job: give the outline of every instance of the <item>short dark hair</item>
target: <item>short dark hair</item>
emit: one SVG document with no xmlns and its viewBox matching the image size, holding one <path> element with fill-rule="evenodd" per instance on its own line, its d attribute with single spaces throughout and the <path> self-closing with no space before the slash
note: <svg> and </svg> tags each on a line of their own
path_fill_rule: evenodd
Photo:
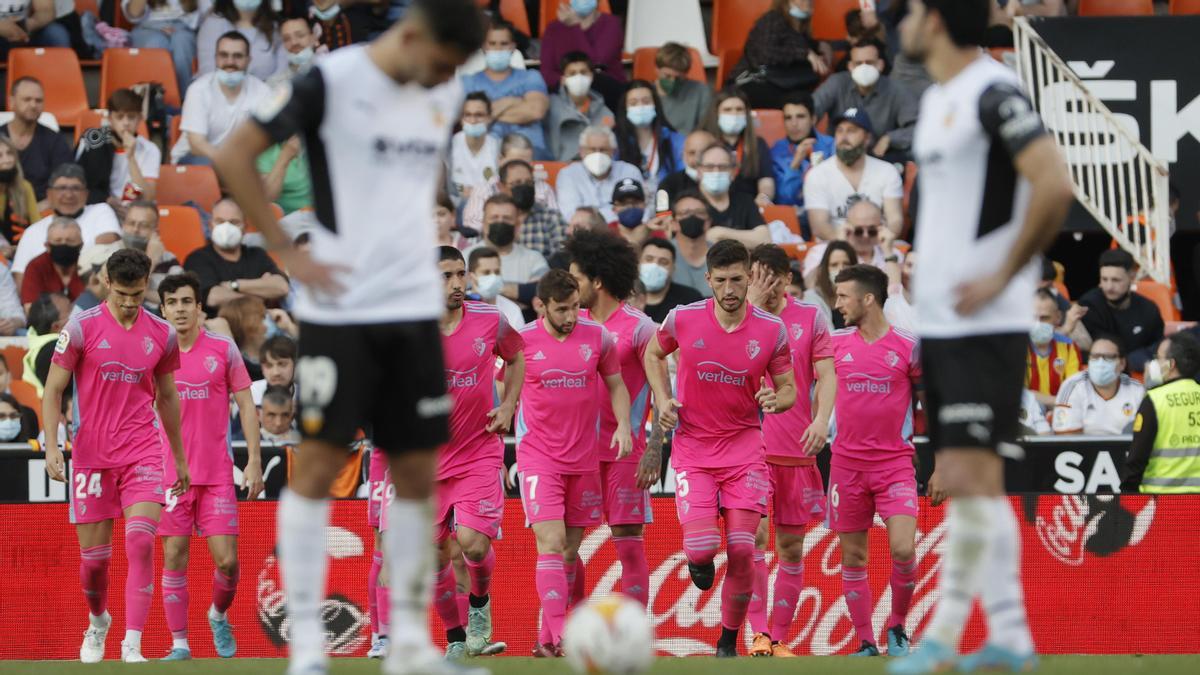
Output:
<svg viewBox="0 0 1200 675">
<path fill-rule="evenodd" d="M 674 245 L 670 240 L 662 238 L 650 237 L 641 245 L 641 251 L 644 252 L 646 248 L 653 247 L 657 247 L 670 252 L 672 260 L 676 259 L 677 255 L 676 247 Z"/>
<path fill-rule="evenodd" d="M 599 279 L 604 289 L 619 301 L 624 300 L 630 296 L 639 273 L 637 254 L 627 240 L 609 231 L 582 230 L 575 233 L 564 242 L 564 249 L 583 274 L 590 279 Z"/>
<path fill-rule="evenodd" d="M 1122 249 L 1111 249 L 1100 255 L 1099 262 L 1099 268 L 1110 267 L 1119 267 L 1130 273 L 1135 267 L 1135 262 L 1133 256 L 1128 252 Z"/>
<path fill-rule="evenodd" d="M 50 333 L 54 323 L 60 319 L 59 311 L 54 301 L 54 295 L 63 295 L 59 293 L 42 293 L 31 303 L 28 313 L 28 325 L 39 335 L 45 335 Z"/>
<path fill-rule="evenodd" d="M 789 93 L 785 95 L 782 101 L 781 107 L 789 105 L 797 105 L 805 107 L 810 114 L 814 114 L 815 109 L 815 105 L 813 97 L 809 92 L 798 90 Z"/>
<path fill-rule="evenodd" d="M 274 360 L 290 360 L 294 362 L 298 359 L 298 345 L 295 339 L 285 334 L 277 334 L 265 340 L 260 348 L 261 356 L 265 360 L 268 356 Z"/>
<path fill-rule="evenodd" d="M 563 302 L 579 289 L 578 283 L 567 271 L 559 269 L 551 269 L 539 280 L 536 290 L 536 295 L 543 303 L 548 304 L 552 301 Z"/>
<path fill-rule="evenodd" d="M 110 281 L 124 285 L 132 284 L 148 279 L 152 265 L 148 255 L 138 249 L 118 249 L 109 257 L 105 266 Z"/>
<path fill-rule="evenodd" d="M 464 108 L 466 102 L 473 101 L 482 102 L 486 107 L 489 114 L 490 115 L 492 108 L 492 102 L 489 96 L 484 91 L 474 91 L 466 95 L 464 99 Z"/>
<path fill-rule="evenodd" d="M 286 406 L 294 402 L 294 396 L 290 387 L 279 385 L 271 385 L 266 387 L 262 396 L 262 404 L 270 403 L 273 405 Z"/>
<path fill-rule="evenodd" d="M 750 265 L 750 254 L 748 250 L 742 243 L 735 240 L 722 240 L 713 245 L 706 254 L 706 264 L 709 271 L 716 269 L 728 267 L 739 264 L 744 265 L 748 270 Z"/>
<path fill-rule="evenodd" d="M 44 87 L 39 79 L 31 76 L 23 76 L 16 79 L 13 83 L 10 89 L 10 95 L 14 95 L 18 89 L 22 84 L 29 83 L 35 84 L 44 89 Z"/>
<path fill-rule="evenodd" d="M 513 24 L 499 17 L 493 16 L 487 26 L 484 36 L 488 33 L 498 30 L 503 30 L 509 33 L 511 39 L 515 41 L 518 32 Z M 433 2 L 437 2 L 441 0 L 433 0 Z"/>
<path fill-rule="evenodd" d="M 763 244 L 756 247 L 751 253 L 751 264 L 757 263 L 773 273 L 782 276 L 788 275 L 791 268 L 789 259 L 785 251 L 776 244 Z"/>
<path fill-rule="evenodd" d="M 1118 355 L 1123 358 L 1127 355 L 1127 351 L 1124 340 L 1120 336 L 1113 333 L 1101 332 L 1092 337 L 1093 347 L 1097 341 L 1108 341 L 1113 343 L 1117 348 Z"/>
<path fill-rule="evenodd" d="M 681 201 L 685 199 L 693 199 L 699 201 L 707 206 L 708 204 L 707 200 L 703 197 L 699 191 L 695 189 L 687 189 L 679 192 L 675 195 L 671 203 L 671 207 L 672 211 L 676 209 L 676 205 Z"/>
<path fill-rule="evenodd" d="M 439 257 L 439 262 L 456 261 L 461 262 L 465 262 L 462 252 L 457 247 L 444 245 L 438 247 Z"/>
<path fill-rule="evenodd" d="M 990 22 L 990 0 L 923 0 L 927 11 L 935 11 L 940 15 L 950 37 L 954 44 L 961 47 L 978 46 L 982 44 Z"/>
<path fill-rule="evenodd" d="M 1194 379 L 1200 372 L 1200 341 L 1193 332 L 1184 331 L 1171 335 L 1165 339 L 1169 341 L 1168 358 L 1175 361 L 1176 367 L 1182 377 Z"/>
<path fill-rule="evenodd" d="M 501 165 L 498 170 L 498 177 L 501 183 L 506 183 L 509 173 L 513 167 L 523 167 L 529 170 L 532 175 L 534 171 L 532 164 L 520 159 L 514 159 L 506 162 Z"/>
<path fill-rule="evenodd" d="M 888 280 L 886 273 L 871 264 L 857 264 L 846 268 L 839 272 L 834 283 L 855 282 L 864 294 L 872 294 L 881 308 L 887 300 L 888 294 L 887 290 Z"/>
<path fill-rule="evenodd" d="M 503 193 L 496 193 L 487 199 L 484 204 L 484 211 L 486 212 L 487 207 L 491 205 L 511 205 L 516 206 L 511 196 Z"/>
<path fill-rule="evenodd" d="M 86 173 L 82 166 L 74 162 L 64 162 L 53 169 L 46 183 L 47 187 L 53 187 L 58 180 L 64 178 L 76 180 L 86 185 L 87 181 Z"/>
<path fill-rule="evenodd" d="M 658 49 L 655 56 L 655 65 L 660 68 L 665 67 L 673 69 L 686 74 L 690 70 L 692 63 L 691 55 L 687 47 L 676 42 L 667 42 Z"/>
<path fill-rule="evenodd" d="M 565 71 L 568 65 L 575 63 L 586 63 L 589 70 L 594 69 L 594 63 L 587 53 L 579 50 L 575 50 L 566 53 L 560 60 L 560 72 Z"/>
<path fill-rule="evenodd" d="M 183 273 L 171 274 L 166 277 L 159 283 L 158 290 L 160 297 L 164 299 L 168 295 L 176 292 L 185 287 L 191 288 L 197 303 L 201 303 L 201 285 L 197 276 L 191 272 L 181 272 Z"/>
<path fill-rule="evenodd" d="M 116 112 L 141 114 L 143 109 L 143 98 L 130 89 L 126 88 L 121 88 L 112 92 L 107 101 L 107 108 L 110 114 Z"/>
<path fill-rule="evenodd" d="M 250 53 L 251 47 L 249 40 L 242 33 L 237 30 L 230 30 L 219 36 L 214 48 L 222 41 L 229 40 L 239 41 L 245 45 L 248 54 Z"/>
<path fill-rule="evenodd" d="M 875 48 L 879 59 L 887 60 L 887 53 L 886 48 L 880 40 L 876 39 L 869 39 L 867 40 L 863 40 L 851 45 L 847 53 L 856 49 L 871 47 Z"/>
<path fill-rule="evenodd" d="M 472 250 L 468 258 L 468 271 L 473 272 L 477 269 L 479 264 L 483 259 L 500 258 L 499 252 L 488 246 L 480 246 Z"/>
</svg>

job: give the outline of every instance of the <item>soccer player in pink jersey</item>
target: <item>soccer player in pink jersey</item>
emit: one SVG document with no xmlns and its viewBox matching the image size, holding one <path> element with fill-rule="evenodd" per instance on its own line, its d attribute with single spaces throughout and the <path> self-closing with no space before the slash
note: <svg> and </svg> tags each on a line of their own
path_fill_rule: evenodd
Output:
<svg viewBox="0 0 1200 675">
<path fill-rule="evenodd" d="M 751 269 L 750 254 L 742 243 L 725 239 L 708 250 L 706 276 L 714 298 L 672 309 L 646 350 L 645 364 L 662 428 L 667 432 L 677 426 L 670 458 L 677 477 L 676 503 L 691 580 L 701 591 L 710 589 L 715 579 L 714 558 L 721 544 L 718 515 L 725 520 L 728 568 L 721 595 L 722 631 L 715 650 L 718 657 L 737 657 L 737 637 L 753 593 L 755 534 L 767 508 L 769 484 L 760 415 L 785 412 L 794 405 L 797 394 L 784 324 L 776 315 L 746 303 Z M 663 364 L 668 355 L 679 351 L 677 374 L 678 398 L 672 397 Z"/>
<path fill-rule="evenodd" d="M 541 644 L 534 652 L 540 656 L 561 655 L 561 638 L 568 606 L 567 570 L 574 566 L 584 529 L 601 523 L 603 500 L 597 450 L 600 443 L 613 450 L 618 461 L 628 457 L 632 450 L 629 395 L 622 380 L 618 352 L 611 334 L 599 323 L 579 317 L 580 301 L 579 285 L 567 271 L 551 270 L 538 282 L 536 298 L 542 305 L 543 317 L 522 328 L 526 369 L 517 424 L 517 461 L 524 510 L 536 537 L 538 554 L 535 581 L 551 642 Z M 607 389 L 616 429 L 609 438 L 598 437 L 598 422 L 605 403 L 596 395 L 601 379 Z"/>
<path fill-rule="evenodd" d="M 105 302 L 70 319 L 58 338 L 45 386 L 43 405 L 47 473 L 56 481 L 68 480 L 58 437 L 63 392 L 74 375 L 78 417 L 68 489 L 71 521 L 75 524 L 81 550 L 81 584 L 91 614 L 80 653 L 81 662 L 101 662 L 111 619 L 107 611 L 108 571 L 111 555 L 113 519 L 125 516 L 125 545 L 128 567 L 125 594 L 126 632 L 121 651 L 124 662 L 147 662 L 141 653 L 141 637 L 153 595 L 153 548 L 164 497 L 162 435 L 165 430 L 178 479 L 168 488 L 175 498 L 186 494 L 191 480 L 181 434 L 179 397 L 173 374 L 180 362 L 175 327 L 141 309 L 152 265 L 145 253 L 125 248 L 112 254 L 101 275 L 110 292 Z"/>
<path fill-rule="evenodd" d="M 638 255 L 625 239 L 605 231 L 577 231 L 563 245 L 570 258 L 570 272 L 580 286 L 581 304 L 589 311 L 589 318 L 603 325 L 615 339 L 623 382 L 631 398 L 630 428 L 632 432 L 633 450 L 628 457 L 618 460 L 615 451 L 602 443 L 599 452 L 605 519 L 611 529 L 614 544 L 622 566 L 621 590 L 644 605 L 648 604 L 649 574 L 643 539 L 644 524 L 651 520 L 649 495 L 645 487 L 657 481 L 659 465 L 638 469 L 646 447 L 645 425 L 650 407 L 650 392 L 643 365 L 645 350 L 657 327 L 647 315 L 625 303 L 631 295 L 638 273 Z M 618 425 L 610 409 L 601 407 L 600 440 L 610 438 Z"/>
<path fill-rule="evenodd" d="M 448 658 L 502 653 L 506 645 L 491 642 L 492 626 L 490 588 L 496 558 L 491 542 L 499 535 L 504 503 L 504 445 L 500 434 L 509 430 L 525 377 L 524 341 L 496 307 L 485 303 L 465 301 L 467 274 L 465 259 L 457 248 L 443 245 L 439 250 L 439 266 L 445 282 L 446 310 L 441 321 L 447 390 L 455 400 L 450 419 L 451 441 L 440 450 L 436 479 L 437 509 L 435 519 L 435 538 L 440 551 L 434 592 L 435 606 L 446 627 Z M 456 592 L 452 532 L 466 564 L 470 586 L 468 615 L 462 616 Z M 496 403 L 496 359 L 504 363 L 503 399 Z"/>
<path fill-rule="evenodd" d="M 887 528 L 893 566 L 890 581 L 892 610 L 886 624 L 889 656 L 907 654 L 909 643 L 904 623 L 916 584 L 915 538 L 918 507 L 912 443 L 912 398 L 921 375 L 917 337 L 889 325 L 883 311 L 889 281 L 885 273 L 872 265 L 858 265 L 842 270 L 836 278 L 836 307 L 845 319 L 846 328 L 832 333 L 838 385 L 828 496 L 831 529 L 839 534 L 842 552 L 842 577 L 846 604 L 861 644 L 854 656 L 879 656 L 872 620 L 873 602 L 867 575 L 868 533 L 877 512 Z"/>
<path fill-rule="evenodd" d="M 755 634 L 750 656 L 795 657 L 784 642 L 788 634 L 803 586 L 803 563 L 805 527 L 824 520 L 825 487 L 814 457 L 826 444 L 837 385 L 829 329 L 819 308 L 786 295 L 791 269 L 788 255 L 777 245 L 765 244 L 753 249 L 748 301 L 778 316 L 785 325 L 798 392 L 796 404 L 785 413 L 764 417 L 762 424 L 772 494 L 771 507 L 779 564 L 773 591 L 773 611 L 769 624 L 766 604 L 768 576 L 765 554 L 769 538 L 767 518 L 762 520 L 757 535 L 755 558 L 755 588 L 748 615 Z"/>
<path fill-rule="evenodd" d="M 385 497 L 388 483 L 386 479 L 387 465 L 387 457 L 380 449 L 372 446 L 369 450 L 370 456 L 368 462 L 368 507 L 367 520 L 374 533 L 372 562 L 368 572 L 368 617 L 371 628 L 371 645 L 367 654 L 368 658 L 383 658 L 387 653 L 388 646 L 387 629 L 389 607 L 387 586 L 379 583 L 384 557 L 381 524 L 381 515 L 386 508 Z"/>
<path fill-rule="evenodd" d="M 226 613 L 233 601 L 239 578 L 237 549 L 238 509 L 226 420 L 231 396 L 237 405 L 249 456 L 242 483 L 251 500 L 264 490 L 257 412 L 250 391 L 251 382 L 238 346 L 231 338 L 208 331 L 202 324 L 204 313 L 199 302 L 200 282 L 193 274 L 187 273 L 168 276 L 158 286 L 163 314 L 177 332 L 181 361 L 175 380 L 181 402 L 181 426 L 192 483 L 190 491 L 177 498 L 168 494 L 158 531 L 162 539 L 164 562 L 162 581 L 164 610 L 174 643 L 165 661 L 191 659 L 188 635 L 189 594 L 187 572 L 192 531 L 206 537 L 214 566 L 212 602 L 207 614 L 216 652 L 225 659 L 236 654 L 236 643 Z M 177 479 L 172 465 L 166 462 L 164 485 L 169 486 Z"/>
</svg>

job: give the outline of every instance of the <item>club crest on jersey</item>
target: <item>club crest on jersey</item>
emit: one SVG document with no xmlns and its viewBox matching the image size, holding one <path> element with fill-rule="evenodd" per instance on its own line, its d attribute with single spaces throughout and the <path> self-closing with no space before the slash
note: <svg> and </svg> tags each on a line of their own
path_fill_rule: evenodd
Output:
<svg viewBox="0 0 1200 675">
<path fill-rule="evenodd" d="M 757 357 L 761 350 L 758 340 L 749 340 L 746 346 L 746 352 L 749 358 L 753 359 Z"/>
<path fill-rule="evenodd" d="M 899 357 L 897 353 L 893 351 L 889 350 L 885 357 L 885 361 L 889 367 L 895 367 L 899 361 Z"/>
<path fill-rule="evenodd" d="M 59 335 L 54 348 L 55 352 L 61 354 L 65 352 L 69 345 L 70 337 L 67 330 L 62 330 Z"/>
<path fill-rule="evenodd" d="M 146 355 L 150 355 L 154 349 L 154 343 L 152 339 L 148 336 L 143 338 L 143 349 Z"/>
<path fill-rule="evenodd" d="M 792 337 L 795 340 L 799 340 L 803 336 L 804 332 L 803 326 L 799 324 L 791 324 L 790 328 Z"/>
<path fill-rule="evenodd" d="M 218 365 L 216 357 L 212 355 L 208 355 L 205 359 L 204 364 L 205 369 L 210 373 L 214 373 Z"/>
<path fill-rule="evenodd" d="M 482 357 L 482 356 L 486 350 L 486 342 L 480 337 L 476 337 L 473 344 L 473 350 L 477 357 Z"/>
<path fill-rule="evenodd" d="M 1061 375 L 1065 370 L 1065 362 L 1063 358 L 1059 357 L 1054 360 L 1053 365 L 1054 370 Z"/>
<path fill-rule="evenodd" d="M 579 348 L 579 353 L 581 357 L 584 361 L 589 361 L 593 354 L 593 351 L 589 345 L 585 344 Z"/>
</svg>

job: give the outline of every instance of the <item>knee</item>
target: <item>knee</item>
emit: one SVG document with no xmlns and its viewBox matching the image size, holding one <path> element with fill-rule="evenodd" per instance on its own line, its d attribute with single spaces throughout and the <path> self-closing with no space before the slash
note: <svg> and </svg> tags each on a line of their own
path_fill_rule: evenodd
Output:
<svg viewBox="0 0 1200 675">
<path fill-rule="evenodd" d="M 565 562 L 567 559 L 567 548 L 564 536 L 547 535 L 538 538 L 537 545 L 539 553 L 546 555 L 562 555 Z M 571 561 L 575 558 L 572 554 Z"/>
<path fill-rule="evenodd" d="M 766 520 L 764 519 L 763 524 L 757 529 L 755 537 L 755 547 L 760 550 L 766 550 L 769 542 L 769 532 L 766 524 Z"/>
<path fill-rule="evenodd" d="M 781 561 L 792 564 L 802 562 L 804 553 L 804 542 L 803 537 L 788 537 L 786 540 L 780 537 L 778 543 L 778 553 Z"/>
<path fill-rule="evenodd" d="M 844 545 L 842 549 L 842 563 L 844 567 L 866 567 L 868 560 L 867 549 L 856 546 L 846 546 Z"/>
<path fill-rule="evenodd" d="M 490 549 L 490 540 L 485 537 L 480 537 L 472 539 L 465 544 L 460 543 L 463 549 L 463 555 L 469 560 L 474 563 L 479 563 L 485 561 Z"/>
<path fill-rule="evenodd" d="M 233 578 L 237 576 L 239 570 L 239 566 L 237 558 L 235 554 L 227 554 L 214 558 L 214 565 L 218 572 L 229 578 Z"/>
<path fill-rule="evenodd" d="M 164 553 L 164 569 L 174 571 L 179 571 L 186 570 L 189 563 L 189 554 L 185 551 L 173 551 L 165 548 Z"/>
<path fill-rule="evenodd" d="M 891 542 L 890 547 L 891 557 L 893 561 L 900 562 L 910 562 L 915 556 L 915 547 L 913 542 L 907 541 L 902 542 Z"/>
</svg>

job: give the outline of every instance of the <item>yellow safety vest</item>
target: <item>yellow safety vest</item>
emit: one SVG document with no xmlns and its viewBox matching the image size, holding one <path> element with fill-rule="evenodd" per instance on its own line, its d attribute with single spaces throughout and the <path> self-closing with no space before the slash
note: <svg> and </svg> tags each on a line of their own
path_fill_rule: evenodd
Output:
<svg viewBox="0 0 1200 675">
<path fill-rule="evenodd" d="M 39 397 L 44 396 L 44 383 L 38 377 L 36 373 L 36 358 L 41 349 L 45 344 L 56 341 L 60 334 L 52 332 L 45 335 L 38 335 L 30 328 L 27 337 L 27 350 L 23 360 L 23 371 L 22 380 L 34 386 Z"/>
<path fill-rule="evenodd" d="M 1175 493 L 1200 493 L 1200 384 L 1190 378 L 1182 378 L 1147 392 L 1155 408 L 1157 420 L 1157 432 L 1151 456 L 1144 472 L 1140 489 L 1142 493 L 1168 494 Z"/>
</svg>

